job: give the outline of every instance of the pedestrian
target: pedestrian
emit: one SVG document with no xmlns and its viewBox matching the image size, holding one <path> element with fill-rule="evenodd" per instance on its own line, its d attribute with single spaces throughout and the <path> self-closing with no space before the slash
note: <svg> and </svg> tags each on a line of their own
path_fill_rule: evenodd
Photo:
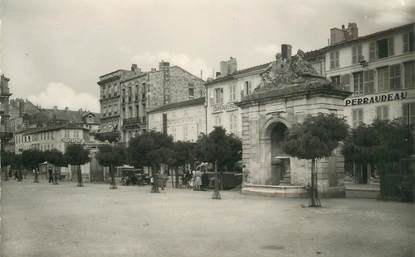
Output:
<svg viewBox="0 0 415 257">
<path fill-rule="evenodd" d="M 48 170 L 49 178 L 49 183 L 53 183 L 54 182 L 53 179 L 53 172 L 51 167 L 50 166 Z"/>
<path fill-rule="evenodd" d="M 194 172 L 195 176 L 194 181 L 194 185 L 193 189 L 196 191 L 200 191 L 201 189 L 202 182 L 201 177 L 202 175 L 200 170 L 198 170 Z"/>
</svg>

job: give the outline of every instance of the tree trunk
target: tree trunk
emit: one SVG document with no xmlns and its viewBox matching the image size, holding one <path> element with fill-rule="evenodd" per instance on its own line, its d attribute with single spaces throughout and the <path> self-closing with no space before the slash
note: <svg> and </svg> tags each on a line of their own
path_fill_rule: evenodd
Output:
<svg viewBox="0 0 415 257">
<path fill-rule="evenodd" d="M 312 159 L 311 168 L 311 182 L 310 203 L 310 207 L 321 207 L 320 198 L 319 200 L 318 193 L 318 188 L 316 168 L 316 160 L 314 159 Z"/>
<path fill-rule="evenodd" d="M 219 191 L 219 176 L 218 172 L 217 161 L 215 161 L 215 189 L 212 196 L 212 199 L 221 199 L 221 195 Z"/>
<path fill-rule="evenodd" d="M 57 185 L 58 183 L 59 185 L 58 180 L 58 167 L 55 166 L 54 169 L 54 174 L 53 178 L 54 176 L 53 183 Z"/>
<path fill-rule="evenodd" d="M 39 183 L 38 174 L 38 168 L 33 169 L 35 170 L 34 183 Z"/>
<path fill-rule="evenodd" d="M 158 180 L 158 174 L 155 168 L 156 167 L 151 167 L 152 171 L 153 181 L 152 189 L 151 192 L 154 193 L 160 193 L 159 189 Z"/>
<path fill-rule="evenodd" d="M 76 186 L 80 187 L 84 187 L 83 186 L 82 174 L 80 165 L 77 165 L 78 179 L 78 185 Z"/>
<path fill-rule="evenodd" d="M 110 189 L 117 189 L 116 183 L 115 180 L 114 168 L 112 164 L 109 168 L 110 168 L 111 181 L 110 185 Z"/>
</svg>

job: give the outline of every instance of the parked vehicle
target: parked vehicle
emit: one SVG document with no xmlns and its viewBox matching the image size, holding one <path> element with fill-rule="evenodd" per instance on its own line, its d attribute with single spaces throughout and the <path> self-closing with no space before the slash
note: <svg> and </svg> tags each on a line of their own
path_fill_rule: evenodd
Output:
<svg viewBox="0 0 415 257">
<path fill-rule="evenodd" d="M 121 185 L 146 185 L 150 184 L 150 178 L 144 171 L 140 169 L 128 168 L 122 168 L 120 172 L 121 172 L 121 182 L 120 180 Z"/>
</svg>

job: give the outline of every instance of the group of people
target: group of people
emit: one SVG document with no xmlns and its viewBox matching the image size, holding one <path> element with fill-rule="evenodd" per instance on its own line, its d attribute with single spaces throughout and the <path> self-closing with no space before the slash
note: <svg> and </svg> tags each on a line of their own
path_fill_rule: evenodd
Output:
<svg viewBox="0 0 415 257">
<path fill-rule="evenodd" d="M 185 172 L 182 178 L 183 178 L 183 184 L 185 188 L 191 188 L 196 191 L 203 191 L 208 189 L 210 180 L 208 175 L 206 171 L 203 172 L 199 170 L 195 170 L 197 171 L 188 172 L 190 171 L 185 171 Z"/>
</svg>

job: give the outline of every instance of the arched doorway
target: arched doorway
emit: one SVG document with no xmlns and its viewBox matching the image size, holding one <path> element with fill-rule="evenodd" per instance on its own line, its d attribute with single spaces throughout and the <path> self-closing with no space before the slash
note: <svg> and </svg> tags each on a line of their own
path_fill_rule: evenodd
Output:
<svg viewBox="0 0 415 257">
<path fill-rule="evenodd" d="M 290 157 L 283 151 L 282 144 L 287 134 L 288 128 L 284 123 L 280 122 L 272 123 L 270 127 L 271 145 L 271 177 L 270 177 L 272 185 L 289 184 L 291 183 L 290 175 Z"/>
</svg>

